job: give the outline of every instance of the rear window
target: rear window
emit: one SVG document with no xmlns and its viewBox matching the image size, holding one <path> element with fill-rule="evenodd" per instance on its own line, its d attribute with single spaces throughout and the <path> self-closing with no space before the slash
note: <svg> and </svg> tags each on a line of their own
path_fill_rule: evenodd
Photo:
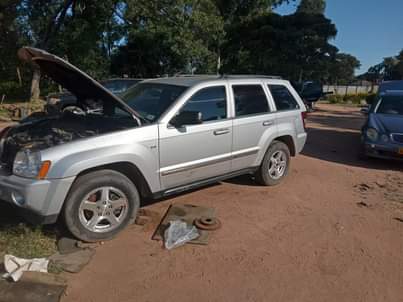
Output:
<svg viewBox="0 0 403 302">
<path fill-rule="evenodd" d="M 292 110 L 299 109 L 299 106 L 297 102 L 293 96 L 288 89 L 288 88 L 282 85 L 268 85 L 270 91 L 272 95 L 274 101 L 276 105 L 277 111 L 279 111 Z"/>
<path fill-rule="evenodd" d="M 234 95 L 236 114 L 237 117 L 264 113 L 268 113 L 270 111 L 267 99 L 262 86 L 260 85 L 233 85 L 232 87 Z"/>
</svg>

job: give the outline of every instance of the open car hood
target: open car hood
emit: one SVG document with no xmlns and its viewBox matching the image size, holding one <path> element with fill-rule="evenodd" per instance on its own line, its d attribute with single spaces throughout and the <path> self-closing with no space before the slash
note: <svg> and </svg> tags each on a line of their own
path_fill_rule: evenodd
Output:
<svg viewBox="0 0 403 302">
<path fill-rule="evenodd" d="M 90 99 L 99 98 L 104 102 L 104 106 L 112 107 L 116 106 L 131 114 L 136 121 L 141 125 L 141 118 L 138 113 L 131 108 L 117 96 L 112 93 L 91 77 L 76 67 L 64 60 L 43 50 L 30 47 L 22 47 L 18 52 L 19 59 L 32 65 L 41 70 L 41 73 L 46 75 L 59 84 L 68 90 L 79 99 L 92 98 Z"/>
</svg>

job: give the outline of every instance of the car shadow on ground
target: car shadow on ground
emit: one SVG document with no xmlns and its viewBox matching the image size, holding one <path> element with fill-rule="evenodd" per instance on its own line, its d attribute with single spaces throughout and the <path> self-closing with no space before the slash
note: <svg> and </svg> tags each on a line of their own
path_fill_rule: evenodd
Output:
<svg viewBox="0 0 403 302">
<path fill-rule="evenodd" d="M 71 235 L 60 221 L 54 224 L 48 225 L 40 225 L 32 224 L 25 218 L 20 215 L 18 208 L 14 206 L 4 202 L 0 201 L 0 245 L 2 244 L 1 240 L 9 239 L 16 240 L 24 240 L 28 237 L 34 232 L 40 233 L 39 239 L 44 240 L 56 241 L 62 237 L 71 237 Z M 24 243 L 20 243 L 17 245 L 21 245 Z M 0 247 L 0 253 L 1 251 L 1 245 Z"/>
<path fill-rule="evenodd" d="M 254 176 L 250 174 L 247 174 L 239 176 L 226 180 L 222 181 L 225 183 L 226 183 L 244 186 L 256 187 L 263 186 L 256 182 L 256 181 L 254 178 Z"/>
<path fill-rule="evenodd" d="M 180 192 L 165 196 L 156 198 L 148 197 L 143 198 L 141 202 L 141 207 L 146 207 L 151 205 L 169 200 L 174 198 L 177 197 L 189 195 L 195 192 L 209 188 L 221 185 L 221 182 L 216 182 L 218 183 L 214 183 L 208 184 L 195 188 L 185 191 Z"/>
<path fill-rule="evenodd" d="M 17 209 L 9 204 L 8 203 L 0 202 L 0 231 L 2 228 L 6 228 L 8 227 L 17 225 L 23 222 L 25 222 L 25 219 L 21 217 L 18 213 Z"/>
<path fill-rule="evenodd" d="M 336 129 L 308 128 L 308 139 L 302 154 L 309 157 L 331 162 L 357 167 L 382 170 L 403 171 L 403 163 L 395 160 L 387 160 L 371 158 L 362 158 L 360 155 L 360 132 L 356 131 L 346 131 Z"/>
</svg>

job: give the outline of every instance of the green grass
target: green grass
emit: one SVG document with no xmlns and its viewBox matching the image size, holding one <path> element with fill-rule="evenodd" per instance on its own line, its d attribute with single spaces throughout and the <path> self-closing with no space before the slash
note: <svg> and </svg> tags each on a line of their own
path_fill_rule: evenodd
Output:
<svg viewBox="0 0 403 302">
<path fill-rule="evenodd" d="M 0 106 L 0 117 L 7 118 L 9 118 L 9 114 L 8 110 L 5 109 Z"/>
<path fill-rule="evenodd" d="M 376 98 L 376 94 L 372 94 L 362 93 L 361 94 L 353 95 L 330 95 L 326 97 L 326 101 L 331 104 L 355 105 L 358 106 L 362 105 L 361 103 L 371 104 L 374 100 Z"/>
<path fill-rule="evenodd" d="M 40 226 L 31 226 L 24 222 L 16 215 L 15 210 L 7 205 L 0 204 L 0 255 L 3 253 L 11 254 L 18 257 L 29 258 L 47 257 L 55 253 L 57 249 L 56 242 L 56 234 L 53 229 Z"/>
</svg>

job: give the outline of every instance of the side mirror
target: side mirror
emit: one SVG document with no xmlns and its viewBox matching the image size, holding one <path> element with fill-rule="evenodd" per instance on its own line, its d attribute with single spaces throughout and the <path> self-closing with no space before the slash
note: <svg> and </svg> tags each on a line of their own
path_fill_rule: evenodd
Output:
<svg viewBox="0 0 403 302">
<path fill-rule="evenodd" d="M 361 108 L 360 112 L 365 115 L 368 115 L 369 113 L 369 108 L 367 107 L 363 107 L 365 108 Z"/>
<path fill-rule="evenodd" d="M 193 111 L 182 111 L 171 120 L 170 124 L 178 128 L 187 125 L 193 125 L 202 124 L 202 114 L 201 112 Z"/>
</svg>

